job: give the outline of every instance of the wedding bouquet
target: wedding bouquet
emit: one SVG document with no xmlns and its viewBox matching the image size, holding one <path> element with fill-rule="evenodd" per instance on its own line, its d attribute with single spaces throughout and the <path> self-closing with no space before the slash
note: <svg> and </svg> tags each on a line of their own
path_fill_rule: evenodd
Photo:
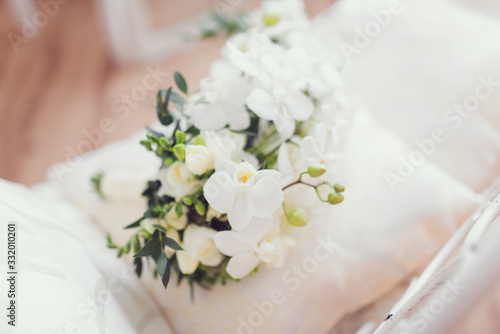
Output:
<svg viewBox="0 0 500 334">
<path fill-rule="evenodd" d="M 119 256 L 133 251 L 137 276 L 141 275 L 144 260 L 153 261 L 154 275 L 159 275 L 166 288 L 173 270 L 177 275 L 178 281 L 187 280 L 191 286 L 195 283 L 208 287 L 231 280 L 239 280 L 258 271 L 260 266 L 279 267 L 298 240 L 296 236 L 308 222 L 308 211 L 319 206 L 342 203 L 344 187 L 334 182 L 339 166 L 339 129 L 344 115 L 338 115 L 337 109 L 346 110 L 345 105 L 349 102 L 342 93 L 342 83 L 335 57 L 325 46 L 320 35 L 315 32 L 300 1 L 268 1 L 263 3 L 262 8 L 249 17 L 249 28 L 230 37 L 222 52 L 222 58 L 213 63 L 209 76 L 201 81 L 199 90 L 191 92 L 183 76 L 177 71 L 174 76 L 178 92 L 170 88 L 157 94 L 157 112 L 163 131 L 151 130 L 140 144 L 160 158 L 162 164 L 155 180 L 149 181 L 143 195 L 147 198 L 148 208 L 141 218 L 126 227 L 135 231 L 124 246 L 116 246 L 108 234 L 108 247 L 117 249 Z M 96 188 L 106 199 L 106 187 L 113 175 L 100 174 L 93 179 Z"/>
</svg>

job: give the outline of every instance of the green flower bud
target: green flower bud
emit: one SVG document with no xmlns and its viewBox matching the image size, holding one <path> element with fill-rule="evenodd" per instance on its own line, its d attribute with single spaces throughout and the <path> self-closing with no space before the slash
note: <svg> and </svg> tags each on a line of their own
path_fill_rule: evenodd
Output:
<svg viewBox="0 0 500 334">
<path fill-rule="evenodd" d="M 195 204 L 195 209 L 196 211 L 200 216 L 204 216 L 206 212 L 206 210 L 205 206 L 201 201 L 197 201 Z"/>
<path fill-rule="evenodd" d="M 142 140 L 141 139 L 140 144 L 143 146 L 149 151 L 153 150 L 152 149 L 151 144 L 151 142 L 147 140 Z"/>
<path fill-rule="evenodd" d="M 174 146 L 173 151 L 175 155 L 178 160 L 185 160 L 186 148 L 184 144 L 178 144 Z"/>
<path fill-rule="evenodd" d="M 187 206 L 191 206 L 193 202 L 192 201 L 191 197 L 187 196 L 186 196 L 182 198 L 182 202 Z"/>
<path fill-rule="evenodd" d="M 299 207 L 293 207 L 287 214 L 287 220 L 289 224 L 293 226 L 300 227 L 307 225 L 308 221 L 308 216 L 305 210 Z"/>
<path fill-rule="evenodd" d="M 269 27 L 275 26 L 275 25 L 279 23 L 280 19 L 281 19 L 280 16 L 269 14 L 265 14 L 262 19 L 264 26 Z"/>
<path fill-rule="evenodd" d="M 173 158 L 172 157 L 168 157 L 164 159 L 164 163 L 166 167 L 169 167 L 175 162 Z"/>
<path fill-rule="evenodd" d="M 320 164 L 313 164 L 309 166 L 308 167 L 308 174 L 312 177 L 317 177 L 321 176 L 326 172 L 326 168 L 324 165 Z"/>
<path fill-rule="evenodd" d="M 338 193 L 344 192 L 345 191 L 345 187 L 339 184 L 335 184 L 334 186 L 334 190 Z"/>
<path fill-rule="evenodd" d="M 141 231 L 141 232 L 144 238 L 148 239 L 151 238 L 151 234 L 144 229 Z"/>
<path fill-rule="evenodd" d="M 168 141 L 165 137 L 163 137 L 159 139 L 159 145 L 164 148 L 169 148 L 171 147 Z"/>
<path fill-rule="evenodd" d="M 176 144 L 185 144 L 186 142 L 186 137 L 185 133 L 179 130 L 176 130 L 175 134 L 176 140 Z"/>
<path fill-rule="evenodd" d="M 162 155 L 165 151 L 162 147 L 157 147 L 156 152 L 158 155 Z"/>
<path fill-rule="evenodd" d="M 200 145 L 205 146 L 205 142 L 201 136 L 199 135 L 197 135 L 194 139 L 193 144 L 196 145 Z"/>
<path fill-rule="evenodd" d="M 341 203 L 344 199 L 344 196 L 340 194 L 336 193 L 330 193 L 328 196 L 328 202 L 331 204 L 337 204 Z"/>
</svg>

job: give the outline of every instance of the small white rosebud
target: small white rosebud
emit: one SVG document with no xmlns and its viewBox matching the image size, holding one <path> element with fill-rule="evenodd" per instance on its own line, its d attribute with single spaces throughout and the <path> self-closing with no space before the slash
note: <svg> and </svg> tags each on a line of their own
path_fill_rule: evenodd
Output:
<svg viewBox="0 0 500 334">
<path fill-rule="evenodd" d="M 165 219 L 167 223 L 167 225 L 172 227 L 177 230 L 181 230 L 185 228 L 187 224 L 188 220 L 187 216 L 186 215 L 187 211 L 186 207 L 182 206 L 183 213 L 184 214 L 179 217 L 177 215 L 174 208 L 171 208 L 169 212 L 166 215 Z"/>
<path fill-rule="evenodd" d="M 208 169 L 211 162 L 211 157 L 210 153 L 206 147 L 201 145 L 188 145 L 186 149 L 185 159 L 188 170 L 194 174 L 200 175 L 205 173 Z"/>
</svg>

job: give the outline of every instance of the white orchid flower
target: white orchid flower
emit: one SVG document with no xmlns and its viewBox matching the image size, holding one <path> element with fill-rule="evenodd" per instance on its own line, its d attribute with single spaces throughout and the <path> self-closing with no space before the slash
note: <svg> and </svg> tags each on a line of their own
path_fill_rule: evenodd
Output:
<svg viewBox="0 0 500 334">
<path fill-rule="evenodd" d="M 313 103 L 303 92 L 291 90 L 287 91 L 282 85 L 274 85 L 274 90 L 270 93 L 262 89 L 256 89 L 251 92 L 247 99 L 247 104 L 250 109 L 260 117 L 267 120 L 271 120 L 282 137 L 286 139 L 291 137 L 295 130 L 295 121 L 305 121 L 310 117 L 314 109 Z"/>
<path fill-rule="evenodd" d="M 234 230 L 241 230 L 249 223 L 252 217 L 265 217 L 270 215 L 281 206 L 284 198 L 282 189 L 280 183 L 280 173 L 273 170 L 258 170 L 248 162 L 234 163 L 228 160 L 218 159 L 215 167 L 216 171 L 207 181 L 204 186 L 204 195 L 210 205 L 219 212 L 227 213 L 228 219 L 231 226 Z"/>
<path fill-rule="evenodd" d="M 283 248 L 283 244 L 279 234 L 279 221 L 271 216 L 260 218 L 253 218 L 249 224 L 243 229 L 239 231 L 225 231 L 217 232 L 214 239 L 217 248 L 224 254 L 231 257 L 228 263 L 226 270 L 231 277 L 238 279 L 245 277 L 258 265 L 263 262 L 280 267 L 283 263 L 285 252 Z"/>
<path fill-rule="evenodd" d="M 185 113 L 191 117 L 191 120 L 196 127 L 202 130 L 218 130 L 223 128 L 227 125 L 236 130 L 246 129 L 250 124 L 250 119 L 245 107 L 245 100 L 248 93 L 247 83 L 241 78 L 225 81 L 216 81 L 211 78 L 204 78 L 200 83 L 200 92 L 192 97 L 185 106 Z"/>
<path fill-rule="evenodd" d="M 209 168 L 212 161 L 211 155 L 209 151 L 205 146 L 201 145 L 187 145 L 185 159 L 186 165 L 189 171 L 194 174 L 200 175 L 205 173 Z"/>
<path fill-rule="evenodd" d="M 304 72 L 308 73 L 312 71 L 311 65 L 307 63 L 308 56 L 302 50 L 294 49 L 286 50 L 267 45 L 262 41 L 262 37 L 254 39 L 261 42 L 257 47 L 263 46 L 268 52 L 254 56 L 251 51 L 243 52 L 230 42 L 227 43 L 229 57 L 234 64 L 248 75 L 255 78 L 258 83 L 246 99 L 247 106 L 261 118 L 273 121 L 280 134 L 286 139 L 292 136 L 295 129 L 295 121 L 304 121 L 310 118 L 314 110 L 314 105 L 311 99 L 302 92 L 307 88 L 307 78 L 299 73 Z"/>
</svg>

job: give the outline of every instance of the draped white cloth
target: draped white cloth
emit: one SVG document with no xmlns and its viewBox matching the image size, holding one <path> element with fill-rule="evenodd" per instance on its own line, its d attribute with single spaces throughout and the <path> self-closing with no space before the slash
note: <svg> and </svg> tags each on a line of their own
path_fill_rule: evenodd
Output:
<svg viewBox="0 0 500 334">
<path fill-rule="evenodd" d="M 161 312 L 136 278 L 134 271 L 122 261 L 117 260 L 115 255 L 106 249 L 102 232 L 91 221 L 89 216 L 61 197 L 51 185 L 43 189 L 39 188 L 37 193 L 25 187 L 0 180 L 0 243 L 2 247 L 1 257 L 2 278 L 0 286 L 3 292 L 0 297 L 1 305 L 6 307 L 8 287 L 6 279 L 7 257 L 7 223 L 17 224 L 16 239 L 16 264 L 17 280 L 16 297 L 17 317 L 15 327 L 8 325 L 4 314 L 0 327 L 2 333 L 141 333 L 172 333 Z"/>
<path fill-rule="evenodd" d="M 207 291 L 196 288 L 195 303 L 190 303 L 189 286 L 171 284 L 166 291 L 147 274 L 140 280 L 150 296 L 134 294 L 138 304 L 152 305 L 148 298 L 156 300 L 174 333 L 326 333 L 348 313 L 354 312 L 378 299 L 423 266 L 482 200 L 481 191 L 494 181 L 500 170 L 500 119 L 496 107 L 500 101 L 496 79 L 500 80 L 500 66 L 497 60 L 500 55 L 500 21 L 494 16 L 469 8 L 470 4 L 440 0 L 400 1 L 399 13 L 392 15 L 389 23 L 364 47 L 356 46 L 357 29 L 376 22 L 373 11 L 389 10 L 389 1 L 341 0 L 316 19 L 318 28 L 331 32 L 331 45 L 353 45 L 358 49 L 342 67 L 348 89 L 357 99 L 360 107 L 353 118 L 346 149 L 347 155 L 339 180 L 346 186 L 345 202 L 313 216 L 307 227 L 303 228 L 299 244 L 282 269 L 262 270 L 252 277 Z M 128 173 L 137 178 L 152 177 L 159 164 L 153 156 L 138 145 L 140 134 L 127 140 L 106 146 L 86 156 L 61 182 L 53 175 L 48 183 L 38 188 L 40 195 L 30 194 L 28 200 L 12 202 L 11 206 L 26 210 L 15 218 L 40 230 L 38 214 L 34 216 L 26 203 L 37 205 L 40 196 L 49 197 L 49 193 L 57 193 L 93 217 L 104 229 L 123 241 L 127 236 L 122 227 L 140 216 L 144 204 L 139 200 L 124 203 L 100 201 L 93 192 L 89 180 L 95 172 Z M 72 208 L 70 212 L 61 212 L 62 221 L 73 221 L 73 215 L 79 215 L 79 238 L 93 240 L 84 248 L 68 241 L 75 249 L 49 241 L 62 239 L 48 232 L 35 243 L 23 242 L 24 252 L 51 253 L 51 247 L 67 250 L 59 265 L 63 270 L 65 261 L 72 267 L 71 251 L 82 257 L 101 251 L 103 256 L 93 264 L 101 269 L 114 254 L 103 249 L 105 239 L 96 233 L 89 220 Z M 125 327 L 125 320 L 136 308 L 135 302 L 115 304 L 118 316 L 105 323 Z M 471 113 L 447 111 L 455 105 L 474 102 L 474 96 L 480 103 Z M 53 300 L 54 305 L 72 311 L 71 303 L 63 291 Z M 83 282 L 91 288 L 96 279 L 91 273 L 83 272 L 70 282 Z M 23 291 L 24 306 L 44 295 L 33 287 L 32 295 Z M 2 199 L 17 187 L 2 185 Z M 36 287 L 36 277 L 25 273 L 25 280 Z M 26 318 L 36 309 L 23 310 Z M 84 333 L 99 333 L 96 326 Z M 50 207 L 67 206 L 55 201 Z M 428 143 L 420 147 L 414 141 Z"/>
</svg>

